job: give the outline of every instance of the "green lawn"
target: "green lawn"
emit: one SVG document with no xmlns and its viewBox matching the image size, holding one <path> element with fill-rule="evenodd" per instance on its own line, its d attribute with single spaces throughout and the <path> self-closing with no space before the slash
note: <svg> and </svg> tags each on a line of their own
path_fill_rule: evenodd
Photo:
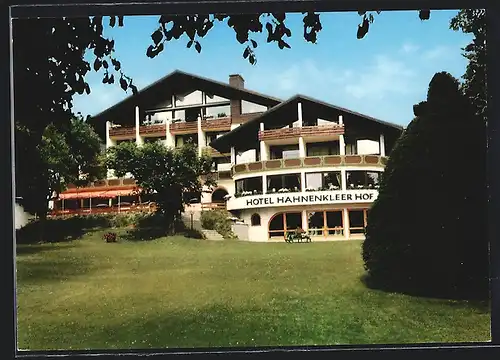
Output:
<svg viewBox="0 0 500 360">
<path fill-rule="evenodd" d="M 367 289 L 360 280 L 363 270 L 360 255 L 361 241 L 297 244 L 275 243 L 268 244 L 231 241 L 214 242 L 174 237 L 145 242 L 103 243 L 102 232 L 95 232 L 73 242 L 38 245 L 19 245 L 17 258 L 18 346 L 21 350 L 58 349 L 242 346 L 359 344 L 376 343 L 445 342 L 489 341 L 490 315 L 487 304 L 418 298 Z"/>
</svg>

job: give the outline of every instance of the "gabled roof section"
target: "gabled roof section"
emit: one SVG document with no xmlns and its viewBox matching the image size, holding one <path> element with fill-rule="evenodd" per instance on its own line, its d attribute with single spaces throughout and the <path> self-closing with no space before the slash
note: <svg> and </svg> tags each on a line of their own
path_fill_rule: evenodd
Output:
<svg viewBox="0 0 500 360">
<path fill-rule="evenodd" d="M 166 95 L 170 94 L 179 93 L 194 88 L 212 93 L 229 98 L 238 98 L 267 106 L 275 106 L 284 100 L 243 88 L 242 89 L 231 86 L 227 83 L 216 81 L 178 70 L 176 70 L 140 90 L 137 94 L 129 96 L 123 100 L 90 118 L 90 123 L 95 126 L 102 122 L 104 128 L 104 121 L 109 120 L 125 124 L 131 122 L 120 115 L 127 112 L 129 118 L 133 120 L 135 106 L 148 108 Z"/>
<path fill-rule="evenodd" d="M 303 112 L 313 112 L 321 118 L 321 114 L 334 114 L 343 115 L 346 128 L 353 127 L 361 127 L 369 129 L 378 129 L 387 133 L 392 137 L 398 137 L 403 130 L 402 126 L 391 123 L 338 106 L 300 94 L 298 94 L 275 106 L 259 116 L 245 123 L 226 134 L 213 141 L 209 145 L 217 150 L 225 153 L 229 152 L 231 147 L 237 144 L 240 149 L 250 148 L 255 145 L 258 140 L 258 132 L 260 129 L 260 123 L 264 123 L 267 128 L 271 127 L 275 128 L 284 127 L 291 124 L 297 120 L 297 103 L 301 101 Z"/>
</svg>

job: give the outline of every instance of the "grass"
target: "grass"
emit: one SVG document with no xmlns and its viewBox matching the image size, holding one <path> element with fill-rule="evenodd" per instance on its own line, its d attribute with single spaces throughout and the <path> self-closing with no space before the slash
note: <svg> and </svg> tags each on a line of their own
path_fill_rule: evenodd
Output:
<svg viewBox="0 0 500 360">
<path fill-rule="evenodd" d="M 216 242 L 173 237 L 141 242 L 122 241 L 108 244 L 102 240 L 102 230 L 86 234 L 82 239 L 62 243 L 18 245 L 17 262 L 18 348 L 33 350 L 66 349 L 103 349 L 307 345 L 490 341 L 490 314 L 488 304 L 460 301 L 419 298 L 367 289 L 360 280 L 363 273 L 359 241 L 300 244 L 273 243 L 267 244 L 232 241 Z"/>
</svg>

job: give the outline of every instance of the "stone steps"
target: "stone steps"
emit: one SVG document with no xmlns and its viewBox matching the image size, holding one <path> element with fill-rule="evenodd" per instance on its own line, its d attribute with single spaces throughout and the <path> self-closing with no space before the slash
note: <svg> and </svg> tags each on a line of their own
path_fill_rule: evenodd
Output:
<svg viewBox="0 0 500 360">
<path fill-rule="evenodd" d="M 206 240 L 220 241 L 224 240 L 223 236 L 217 232 L 218 231 L 212 230 L 202 229 L 201 231 L 203 234 Z"/>
</svg>

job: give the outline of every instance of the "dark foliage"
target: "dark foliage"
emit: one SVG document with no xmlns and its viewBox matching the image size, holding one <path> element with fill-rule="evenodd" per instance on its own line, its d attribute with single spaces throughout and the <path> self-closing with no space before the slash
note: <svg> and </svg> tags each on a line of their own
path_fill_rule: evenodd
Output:
<svg viewBox="0 0 500 360">
<path fill-rule="evenodd" d="M 457 80 L 447 73 L 438 73 L 432 79 L 429 86 L 427 101 L 415 106 L 416 117 L 409 125 L 396 144 L 388 161 L 379 191 L 379 195 L 370 212 L 362 254 L 368 275 L 367 281 L 370 286 L 431 296 L 464 297 L 486 297 L 488 292 L 488 248 L 486 214 L 486 144 L 485 127 L 467 97 L 462 94 Z"/>
</svg>

